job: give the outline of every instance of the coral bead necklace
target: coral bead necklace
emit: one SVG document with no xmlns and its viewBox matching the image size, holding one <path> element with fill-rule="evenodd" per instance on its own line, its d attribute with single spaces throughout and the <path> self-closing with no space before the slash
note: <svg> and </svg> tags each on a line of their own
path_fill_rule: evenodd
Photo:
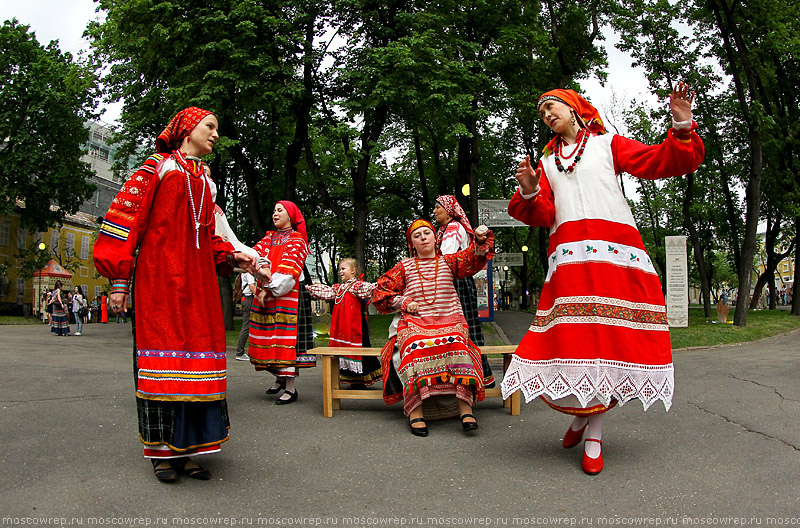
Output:
<svg viewBox="0 0 800 528">
<path fill-rule="evenodd" d="M 569 174 L 573 172 L 576 165 L 581 159 L 590 135 L 588 129 L 584 128 L 579 132 L 574 150 L 567 156 L 563 156 L 563 142 L 560 141 L 554 152 L 555 161 L 556 167 L 559 172 L 565 172 Z M 569 160 L 573 155 L 575 156 L 574 160 L 569 166 L 565 168 L 562 163 L 561 159 Z"/>
</svg>

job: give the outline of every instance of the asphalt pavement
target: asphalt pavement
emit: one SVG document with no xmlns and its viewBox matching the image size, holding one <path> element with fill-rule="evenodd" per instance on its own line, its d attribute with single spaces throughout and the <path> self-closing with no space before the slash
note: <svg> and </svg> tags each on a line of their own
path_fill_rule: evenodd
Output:
<svg viewBox="0 0 800 528">
<path fill-rule="evenodd" d="M 800 452 L 800 332 L 743 345 L 676 352 L 676 393 L 669 413 L 658 403 L 645 413 L 636 400 L 607 414 L 602 440 L 606 468 L 594 478 L 581 472 L 581 446 L 567 451 L 559 443 L 571 420 L 536 401 L 524 405 L 520 416 L 510 416 L 496 397 L 475 406 L 480 428 L 473 436 L 464 435 L 457 420 L 429 422 L 429 438 L 411 436 L 399 406 L 385 406 L 381 400 L 345 401 L 332 418 L 323 418 L 321 368 L 304 370 L 298 381 L 299 401 L 280 407 L 265 392 L 272 379 L 229 354 L 229 405 L 232 427 L 222 452 L 199 459 L 214 475 L 210 482 L 183 479 L 173 484 L 159 484 L 141 453 L 133 392 L 130 324 L 86 324 L 83 336 L 56 337 L 44 326 L 0 326 L 0 438 L 0 525 L 44 524 L 136 526 L 278 525 L 416 526 L 647 525 L 800 525 Z M 518 342 L 530 322 L 530 313 L 499 312 L 496 323 L 512 343 Z"/>
</svg>

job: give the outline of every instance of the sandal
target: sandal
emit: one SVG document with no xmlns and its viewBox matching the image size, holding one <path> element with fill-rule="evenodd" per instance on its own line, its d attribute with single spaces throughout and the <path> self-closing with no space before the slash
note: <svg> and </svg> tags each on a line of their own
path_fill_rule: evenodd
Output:
<svg viewBox="0 0 800 528">
<path fill-rule="evenodd" d="M 151 459 L 155 476 L 160 482 L 172 482 L 178 479 L 178 473 L 169 460 L 159 459 Z M 158 467 L 164 464 L 166 464 L 166 467 Z"/>
<path fill-rule="evenodd" d="M 211 474 L 209 470 L 201 466 L 189 458 L 183 459 L 179 467 L 181 473 L 190 478 L 200 480 L 211 480 Z M 191 462 L 196 467 L 187 468 L 186 465 Z"/>
</svg>

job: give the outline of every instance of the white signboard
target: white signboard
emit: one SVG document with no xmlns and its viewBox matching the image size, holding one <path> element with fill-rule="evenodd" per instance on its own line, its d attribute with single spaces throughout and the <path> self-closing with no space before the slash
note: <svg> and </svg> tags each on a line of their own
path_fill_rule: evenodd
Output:
<svg viewBox="0 0 800 528">
<path fill-rule="evenodd" d="M 666 291 L 666 303 L 668 323 L 670 327 L 688 327 L 688 269 L 686 243 L 686 236 L 666 236 L 665 240 L 666 256 Z"/>
<path fill-rule="evenodd" d="M 479 223 L 491 227 L 508 227 L 525 226 L 525 224 L 511 217 L 508 213 L 508 208 L 509 200 L 478 200 L 478 217 Z"/>
<path fill-rule="evenodd" d="M 521 267 L 523 264 L 523 253 L 497 253 L 492 260 L 493 266 L 498 266 Z"/>
</svg>

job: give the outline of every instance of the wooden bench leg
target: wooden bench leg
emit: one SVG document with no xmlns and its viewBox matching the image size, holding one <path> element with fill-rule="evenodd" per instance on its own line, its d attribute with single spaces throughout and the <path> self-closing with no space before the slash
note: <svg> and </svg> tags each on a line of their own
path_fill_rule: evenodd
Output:
<svg viewBox="0 0 800 528">
<path fill-rule="evenodd" d="M 503 379 L 505 376 L 505 374 L 510 364 L 511 358 L 511 354 L 503 354 Z M 504 408 L 511 408 L 512 400 L 511 398 L 504 400 L 503 404 Z M 514 414 L 512 408 L 512 415 Z"/>
<path fill-rule="evenodd" d="M 331 381 L 333 389 L 337 390 L 341 388 L 340 385 L 339 360 L 339 356 L 332 356 L 331 359 Z M 340 410 L 340 398 L 332 398 L 332 405 L 334 410 Z"/>
<path fill-rule="evenodd" d="M 338 388 L 338 360 L 336 369 L 332 369 L 333 360 L 337 357 L 325 355 L 322 358 L 323 397 L 323 412 L 324 416 L 329 418 L 333 416 L 333 390 L 334 386 Z M 333 375 L 334 370 L 335 370 L 337 381 L 336 385 L 333 384 L 334 380 Z"/>
<path fill-rule="evenodd" d="M 506 401 L 510 401 L 511 407 L 511 415 L 516 416 L 520 414 L 521 408 L 521 391 L 517 389 Z"/>
</svg>

